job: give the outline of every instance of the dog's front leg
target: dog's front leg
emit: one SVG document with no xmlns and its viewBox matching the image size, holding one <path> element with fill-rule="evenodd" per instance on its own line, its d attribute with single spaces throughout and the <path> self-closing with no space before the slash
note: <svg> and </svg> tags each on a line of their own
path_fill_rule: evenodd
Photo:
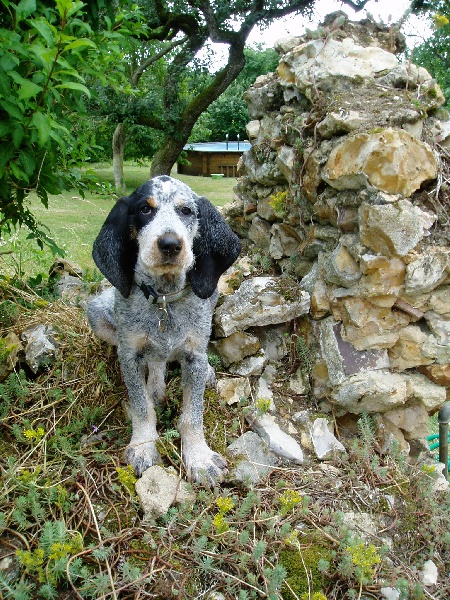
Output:
<svg viewBox="0 0 450 600">
<path fill-rule="evenodd" d="M 132 435 L 130 443 L 126 449 L 125 456 L 127 463 L 133 466 L 137 475 L 141 475 L 146 469 L 160 461 L 160 457 L 156 445 L 157 435 L 155 406 L 164 396 L 164 385 L 165 363 L 148 364 L 144 357 L 131 348 L 127 348 L 119 345 L 118 354 L 122 372 L 129 396 L 129 412 L 132 424 Z"/>
<path fill-rule="evenodd" d="M 179 428 L 182 440 L 183 459 L 187 470 L 188 476 L 191 480 L 212 485 L 221 480 L 226 472 L 226 461 L 222 456 L 210 449 L 205 440 L 203 425 L 203 397 L 208 371 L 208 362 L 205 354 L 190 354 L 181 360 L 182 373 L 183 403 L 182 413 L 179 422 Z"/>
</svg>

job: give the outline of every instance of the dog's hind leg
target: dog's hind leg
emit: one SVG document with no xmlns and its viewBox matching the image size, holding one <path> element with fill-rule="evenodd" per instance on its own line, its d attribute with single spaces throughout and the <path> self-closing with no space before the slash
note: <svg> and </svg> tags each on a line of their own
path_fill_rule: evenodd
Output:
<svg viewBox="0 0 450 600">
<path fill-rule="evenodd" d="M 183 397 L 183 407 L 178 426 L 182 440 L 182 453 L 188 476 L 192 480 L 206 484 L 213 485 L 222 480 L 226 470 L 226 462 L 223 457 L 209 448 L 204 437 L 203 420 L 203 397 L 208 371 L 208 364 L 206 354 L 194 353 L 186 356 L 181 360 Z"/>
<path fill-rule="evenodd" d="M 111 287 L 92 299 L 88 305 L 87 310 L 87 317 L 93 331 L 99 338 L 113 345 L 118 345 L 117 335 L 114 318 L 114 302 L 115 290 Z"/>
</svg>

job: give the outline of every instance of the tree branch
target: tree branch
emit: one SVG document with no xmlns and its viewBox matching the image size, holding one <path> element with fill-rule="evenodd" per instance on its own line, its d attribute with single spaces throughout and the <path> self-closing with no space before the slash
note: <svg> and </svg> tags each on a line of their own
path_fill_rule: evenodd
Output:
<svg viewBox="0 0 450 600">
<path fill-rule="evenodd" d="M 343 3 L 351 7 L 356 12 L 358 12 L 363 9 L 369 0 L 356 0 L 356 2 L 354 2 L 350 0 L 341 0 Z"/>
<path fill-rule="evenodd" d="M 189 38 L 185 37 L 181 39 L 173 42 L 164 48 L 159 52 L 146 59 L 143 63 L 141 63 L 132 76 L 131 80 L 131 84 L 136 87 L 141 77 L 148 68 L 156 62 L 167 54 L 176 47 L 181 45 L 185 43 Z"/>
<path fill-rule="evenodd" d="M 216 74 L 212 83 L 202 90 L 184 110 L 181 121 L 194 124 L 198 118 L 210 105 L 215 100 L 221 95 L 236 78 L 245 65 L 244 48 L 244 43 L 242 46 L 234 45 L 230 46 L 229 56 L 227 64 Z"/>
</svg>

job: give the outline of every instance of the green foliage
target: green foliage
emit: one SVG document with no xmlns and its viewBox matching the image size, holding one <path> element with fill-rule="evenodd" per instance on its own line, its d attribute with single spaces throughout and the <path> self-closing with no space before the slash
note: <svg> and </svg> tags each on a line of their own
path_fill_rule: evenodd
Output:
<svg viewBox="0 0 450 600">
<path fill-rule="evenodd" d="M 231 498 L 227 497 L 218 497 L 215 502 L 221 514 L 225 514 L 234 508 L 235 504 L 233 500 Z"/>
<path fill-rule="evenodd" d="M 364 543 L 358 540 L 351 540 L 351 544 L 344 547 L 337 568 L 342 576 L 348 579 L 349 583 L 356 582 L 359 588 L 358 593 L 358 600 L 361 598 L 363 586 L 373 584 L 377 566 L 382 562 L 380 551 L 372 544 Z"/>
<path fill-rule="evenodd" d="M 362 440 L 362 445 L 369 448 L 369 452 L 372 450 L 376 440 L 376 436 L 375 425 L 372 417 L 367 413 L 362 413 L 357 422 L 358 429 Z"/>
<path fill-rule="evenodd" d="M 435 14 L 433 19 L 434 21 L 435 27 L 438 29 L 445 26 L 449 24 L 450 22 L 449 18 L 444 15 L 439 14 Z"/>
<path fill-rule="evenodd" d="M 77 187 L 82 191 L 85 185 L 79 166 L 85 159 L 89 146 L 84 137 L 78 135 L 77 127 L 82 120 L 88 118 L 85 103 L 90 94 L 87 85 L 88 79 L 96 78 L 119 85 L 120 69 L 109 70 L 120 49 L 116 42 L 121 37 L 110 28 L 103 31 L 101 35 L 95 33 L 86 20 L 82 2 L 78 0 L 57 0 L 54 6 L 38 0 L 16 3 L 8 2 L 3 15 L 0 32 L 0 113 L 1 117 L 0 134 L 1 145 L 0 160 L 0 232 L 25 224 L 30 230 L 29 235 L 41 245 L 46 244 L 57 251 L 46 229 L 37 222 L 26 201 L 28 193 L 34 190 L 46 208 L 49 194 L 56 194 L 71 187 Z"/>
<path fill-rule="evenodd" d="M 23 407 L 25 399 L 29 396 L 30 385 L 23 370 L 11 373 L 3 383 L 0 383 L 0 418 L 4 418 L 8 413 L 10 408 L 13 404 Z"/>
<path fill-rule="evenodd" d="M 437 81 L 447 99 L 447 104 L 450 97 L 450 57 L 448 51 L 448 47 L 450 35 L 450 25 L 446 24 L 435 31 L 425 42 L 414 49 L 413 58 L 414 63 L 426 68 Z"/>
<path fill-rule="evenodd" d="M 278 294 L 282 295 L 286 301 L 290 302 L 294 302 L 298 300 L 299 296 L 302 294 L 302 290 L 299 284 L 298 280 L 288 275 L 284 274 L 276 281 L 270 284 Z"/>
<path fill-rule="evenodd" d="M 226 520 L 224 516 L 220 511 L 219 513 L 215 515 L 213 519 L 213 523 L 215 530 L 216 533 L 220 535 L 228 531 L 229 529 L 229 525 Z"/>
<path fill-rule="evenodd" d="M 222 369 L 223 367 L 221 359 L 219 355 L 213 352 L 208 352 L 207 356 L 209 365 L 216 371 Z"/>
<path fill-rule="evenodd" d="M 317 358 L 317 350 L 314 344 L 309 342 L 307 338 L 307 332 L 303 329 L 298 336 L 294 336 L 295 350 L 295 356 L 301 371 L 305 377 L 309 376 Z"/>
<path fill-rule="evenodd" d="M 4 591 L 5 595 L 4 597 L 12 600 L 33 600 L 33 591 L 36 587 L 34 585 L 26 581 L 20 581 L 17 583 L 8 581 L 8 580 L 4 575 L 0 574 L 0 591 Z"/>
<path fill-rule="evenodd" d="M 37 443 L 44 437 L 45 433 L 45 429 L 42 427 L 37 427 L 37 429 L 30 428 L 28 429 L 24 429 L 22 432 L 23 437 L 28 441 L 32 443 Z"/>
<path fill-rule="evenodd" d="M 62 521 L 57 521 L 53 522 L 45 522 L 43 528 L 38 547 L 33 550 L 17 550 L 16 555 L 20 564 L 26 573 L 46 585 L 41 590 L 42 597 L 48 597 L 52 593 L 52 589 L 65 574 L 66 568 L 70 557 L 77 554 L 83 550 L 83 541 L 80 533 L 69 533 Z"/>
<path fill-rule="evenodd" d="M 450 32 L 450 4 L 449 0 L 432 0 L 423 2 L 416 0 L 412 3 L 413 11 L 424 14 L 428 17 L 435 30 L 425 41 L 414 48 L 411 57 L 415 64 L 425 67 L 437 81 L 443 92 L 447 100 L 447 107 L 450 97 L 450 55 L 448 50 L 449 46 Z"/>
<path fill-rule="evenodd" d="M 208 69 L 204 62 L 197 60 L 192 61 L 177 73 L 177 84 L 180 88 L 177 103 L 172 97 L 169 101 L 175 104 L 169 108 L 165 83 L 168 77 L 175 54 L 169 53 L 152 64 L 139 79 L 132 96 L 108 88 L 94 87 L 97 97 L 87 103 L 96 116 L 92 121 L 83 124 L 85 135 L 91 140 L 90 149 L 91 160 L 103 160 L 112 158 L 111 138 L 118 121 L 124 122 L 126 129 L 126 141 L 124 156 L 129 159 L 139 159 L 152 157 L 162 142 L 162 129 L 171 127 L 167 116 L 172 116 L 174 120 L 208 85 L 212 84 L 214 76 Z M 216 140 L 224 140 L 227 133 L 230 140 L 236 140 L 239 133 L 241 141 L 246 137 L 246 125 L 249 119 L 246 104 L 242 96 L 251 83 L 260 75 L 276 68 L 278 61 L 276 51 L 249 48 L 245 50 L 246 64 L 243 70 L 229 87 L 199 118 L 192 130 L 189 142 Z M 135 73 L 139 65 L 151 60 L 153 55 L 159 51 L 161 44 L 145 42 L 128 38 L 126 42 L 130 72 Z M 149 126 L 137 122 L 141 114 L 146 116 L 140 120 L 150 120 Z M 157 128 L 151 128 L 155 123 L 160 123 Z M 178 161 L 182 162 L 183 158 L 181 154 Z"/>
<path fill-rule="evenodd" d="M 213 102 L 206 112 L 201 115 L 189 138 L 189 142 L 194 143 L 198 141 L 225 141 L 227 134 L 230 140 L 237 140 L 239 134 L 241 140 L 246 139 L 246 132 L 245 127 L 249 120 L 247 108 L 245 102 L 242 98 L 242 86 L 235 81 L 218 99 Z"/>
<path fill-rule="evenodd" d="M 271 398 L 266 398 L 260 397 L 256 399 L 255 404 L 258 414 L 262 415 L 263 414 L 267 413 L 270 409 L 271 405 Z"/>
<path fill-rule="evenodd" d="M 15 348 L 15 345 L 8 344 L 8 342 L 5 338 L 1 338 L 3 339 L 0 339 L 0 362 L 5 362 L 8 358 L 8 357 Z"/>
<path fill-rule="evenodd" d="M 362 587 L 363 583 L 366 583 L 371 580 L 375 573 L 375 568 L 381 561 L 377 548 L 371 544 L 360 543 L 346 547 L 346 551 L 350 556 L 351 562 L 356 569 L 357 575 Z"/>
<path fill-rule="evenodd" d="M 291 512 L 296 506 L 302 502 L 302 498 L 298 491 L 289 489 L 288 489 L 283 492 L 279 499 L 279 503 L 281 508 L 281 515 L 284 516 Z"/>
<path fill-rule="evenodd" d="M 246 126 L 249 120 L 247 107 L 242 95 L 254 82 L 256 78 L 271 71 L 275 71 L 278 65 L 279 57 L 273 49 L 264 49 L 257 47 L 255 48 L 246 48 L 244 52 L 246 63 L 243 69 L 236 79 L 220 97 L 212 103 L 205 113 L 200 118 L 201 126 L 206 127 L 210 132 L 209 137 L 200 139 L 196 133 L 196 140 L 191 139 L 190 141 L 223 141 L 228 133 L 230 140 L 236 140 L 239 134 L 241 140 L 246 139 Z"/>
<path fill-rule="evenodd" d="M 269 204 L 279 218 L 283 218 L 286 213 L 286 200 L 288 193 L 287 189 L 286 191 L 281 191 L 276 194 L 270 196 Z"/>
<path fill-rule="evenodd" d="M 71 345 L 84 336 L 81 346 L 62 348 L 63 356 L 53 369 L 28 379 L 24 372 L 11 375 L 0 387 L 1 424 L 2 430 L 0 465 L 3 492 L 0 501 L 0 533 L 16 553 L 13 578 L 5 571 L 0 572 L 0 595 L 6 599 L 43 600 L 77 595 L 83 598 L 111 597 L 113 585 L 118 597 L 195 598 L 209 593 L 212 581 L 216 591 L 229 598 L 283 600 L 332 600 L 377 594 L 381 584 L 399 589 L 402 599 L 424 597 L 423 585 L 415 580 L 429 554 L 445 564 L 450 562 L 449 506 L 446 495 L 431 492 L 434 474 L 394 453 L 379 455 L 373 418 L 361 415 L 358 440 L 348 448 L 348 456 L 341 456 L 325 468 L 300 469 L 285 464 L 250 489 L 229 481 L 213 490 L 192 486 L 196 499 L 170 509 L 164 517 L 142 523 L 137 499 L 128 492 L 135 480 L 131 469 L 118 468 L 118 456 L 130 437 L 120 405 L 125 392 L 118 376 L 118 367 L 106 346 L 96 343 L 78 324 L 71 307 L 69 331 L 59 338 Z M 222 406 L 214 391 L 205 393 L 206 421 L 210 421 L 208 438 L 224 436 L 228 443 L 245 429 L 240 406 Z M 337 507 L 381 517 L 381 528 L 389 528 L 392 545 L 388 551 L 355 538 Z M 167 431 L 159 431 L 162 442 L 174 450 L 162 457 L 183 474 L 181 451 L 176 446 L 173 410 Z M 169 403 L 180 403 L 181 393 L 178 371 L 172 370 L 174 384 L 169 387 Z M 25 307 L 20 323 L 44 316 Z M 88 373 L 72 372 L 73 362 L 87 361 Z M 54 317 L 58 302 L 50 308 Z"/>
<path fill-rule="evenodd" d="M 121 484 L 127 489 L 131 496 L 136 496 L 135 483 L 136 485 L 137 479 L 135 475 L 133 467 L 131 465 L 127 465 L 127 466 L 123 468 L 118 466 L 116 469 L 118 475 L 118 479 Z"/>
<path fill-rule="evenodd" d="M 273 267 L 273 262 L 269 255 L 256 253 L 252 257 L 252 261 L 257 270 L 262 270 L 262 272 L 266 273 L 271 271 Z"/>
<path fill-rule="evenodd" d="M 332 555 L 330 548 L 323 544 L 320 539 L 313 536 L 309 539 L 305 540 L 305 545 L 301 544 L 295 535 L 290 537 L 288 545 L 281 550 L 279 558 L 281 564 L 286 570 L 287 575 L 285 581 L 282 594 L 283 600 L 294 600 L 297 598 L 310 597 L 310 593 L 315 594 L 322 593 L 326 588 L 329 582 L 328 578 L 319 568 L 320 561 L 331 561 Z"/>
<path fill-rule="evenodd" d="M 225 514 L 232 510 L 234 508 L 235 504 L 231 498 L 227 497 L 218 497 L 215 502 L 219 510 L 219 512 L 214 516 L 213 521 L 213 525 L 217 534 L 223 534 L 229 530 L 229 525 L 225 518 Z"/>
</svg>

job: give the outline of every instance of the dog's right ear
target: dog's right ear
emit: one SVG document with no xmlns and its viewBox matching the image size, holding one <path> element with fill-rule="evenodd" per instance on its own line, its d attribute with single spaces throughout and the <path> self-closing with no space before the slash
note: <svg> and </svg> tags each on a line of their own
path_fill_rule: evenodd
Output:
<svg viewBox="0 0 450 600">
<path fill-rule="evenodd" d="M 132 234 L 132 228 L 129 216 L 130 206 L 132 201 L 132 197 L 123 197 L 118 200 L 108 216 L 93 245 L 93 258 L 100 271 L 108 280 L 125 298 L 129 296 L 133 282 L 134 272 L 138 254 L 138 246 L 137 241 Z"/>
</svg>

